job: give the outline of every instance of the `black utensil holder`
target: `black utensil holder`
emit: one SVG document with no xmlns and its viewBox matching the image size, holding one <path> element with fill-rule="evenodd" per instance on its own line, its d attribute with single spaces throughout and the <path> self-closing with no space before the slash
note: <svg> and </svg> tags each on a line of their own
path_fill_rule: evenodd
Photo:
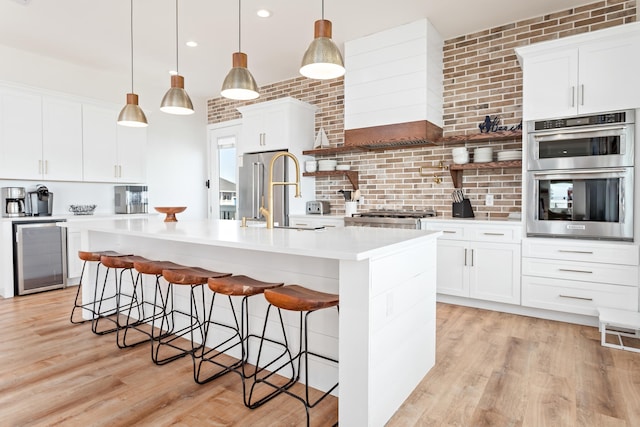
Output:
<svg viewBox="0 0 640 427">
<path fill-rule="evenodd" d="M 452 203 L 452 216 L 455 218 L 473 218 L 474 216 L 473 210 L 470 203 L 470 200 L 465 198 L 462 202 L 456 202 Z"/>
</svg>

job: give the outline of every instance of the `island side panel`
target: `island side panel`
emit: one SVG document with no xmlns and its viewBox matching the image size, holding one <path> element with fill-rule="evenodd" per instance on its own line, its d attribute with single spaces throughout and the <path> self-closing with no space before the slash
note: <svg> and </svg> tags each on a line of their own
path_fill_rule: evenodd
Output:
<svg viewBox="0 0 640 427">
<path fill-rule="evenodd" d="M 341 303 L 340 336 L 340 423 L 347 425 L 364 426 L 383 426 L 411 393 L 435 363 L 436 240 L 432 239 L 402 250 L 359 262 L 342 261 L 340 265 L 340 293 Z"/>
</svg>

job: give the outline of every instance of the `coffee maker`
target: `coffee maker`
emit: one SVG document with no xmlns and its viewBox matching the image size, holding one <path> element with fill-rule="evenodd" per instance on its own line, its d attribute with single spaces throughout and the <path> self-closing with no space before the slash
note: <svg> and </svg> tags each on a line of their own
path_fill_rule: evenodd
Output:
<svg viewBox="0 0 640 427">
<path fill-rule="evenodd" d="M 18 217 L 25 216 L 25 202 L 26 192 L 24 187 L 3 187 L 0 189 L 2 208 L 2 216 L 7 217 Z"/>
<path fill-rule="evenodd" d="M 26 201 L 26 214 L 30 216 L 51 216 L 53 204 L 53 193 L 50 192 L 46 186 L 39 184 L 33 190 L 29 191 Z"/>
</svg>

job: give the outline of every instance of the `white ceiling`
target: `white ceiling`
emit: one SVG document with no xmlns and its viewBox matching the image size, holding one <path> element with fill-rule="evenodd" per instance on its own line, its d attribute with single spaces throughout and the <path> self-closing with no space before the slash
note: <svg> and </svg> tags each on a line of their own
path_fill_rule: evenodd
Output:
<svg viewBox="0 0 640 427">
<path fill-rule="evenodd" d="M 0 44 L 126 75 L 130 74 L 129 0 L 0 0 Z M 342 48 L 345 41 L 427 17 L 446 40 L 461 35 L 593 2 L 594 0 L 450 0 L 325 0 L 325 18 L 333 21 L 333 40 Z M 303 53 L 313 37 L 313 22 L 321 17 L 321 0 L 244 0 L 242 4 L 242 51 L 249 55 L 249 67 L 259 86 L 298 76 L 299 64 Z M 181 0 L 179 4 L 180 72 L 185 78 L 186 89 L 193 96 L 210 98 L 217 97 L 224 77 L 230 68 L 232 53 L 238 49 L 238 0 Z M 168 70 L 175 69 L 175 0 L 134 0 L 134 56 L 135 80 L 149 79 L 161 86 L 169 86 Z M 256 11 L 261 8 L 269 9 L 273 15 L 267 19 L 256 17 Z M 190 39 L 198 41 L 199 46 L 193 49 L 183 45 Z M 0 65 L 9 66 L 0 59 Z"/>
</svg>

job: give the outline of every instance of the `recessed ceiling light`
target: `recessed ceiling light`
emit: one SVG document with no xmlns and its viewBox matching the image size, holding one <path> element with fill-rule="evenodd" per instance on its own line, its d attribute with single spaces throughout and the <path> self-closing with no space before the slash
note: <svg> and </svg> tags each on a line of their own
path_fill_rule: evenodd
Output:
<svg viewBox="0 0 640 427">
<path fill-rule="evenodd" d="M 257 15 L 262 18 L 265 18 L 270 17 L 271 13 L 269 10 L 263 9 L 261 9 L 257 11 Z"/>
<path fill-rule="evenodd" d="M 198 45 L 199 44 L 195 41 L 191 40 L 185 43 L 186 46 L 191 47 L 197 47 Z"/>
</svg>

